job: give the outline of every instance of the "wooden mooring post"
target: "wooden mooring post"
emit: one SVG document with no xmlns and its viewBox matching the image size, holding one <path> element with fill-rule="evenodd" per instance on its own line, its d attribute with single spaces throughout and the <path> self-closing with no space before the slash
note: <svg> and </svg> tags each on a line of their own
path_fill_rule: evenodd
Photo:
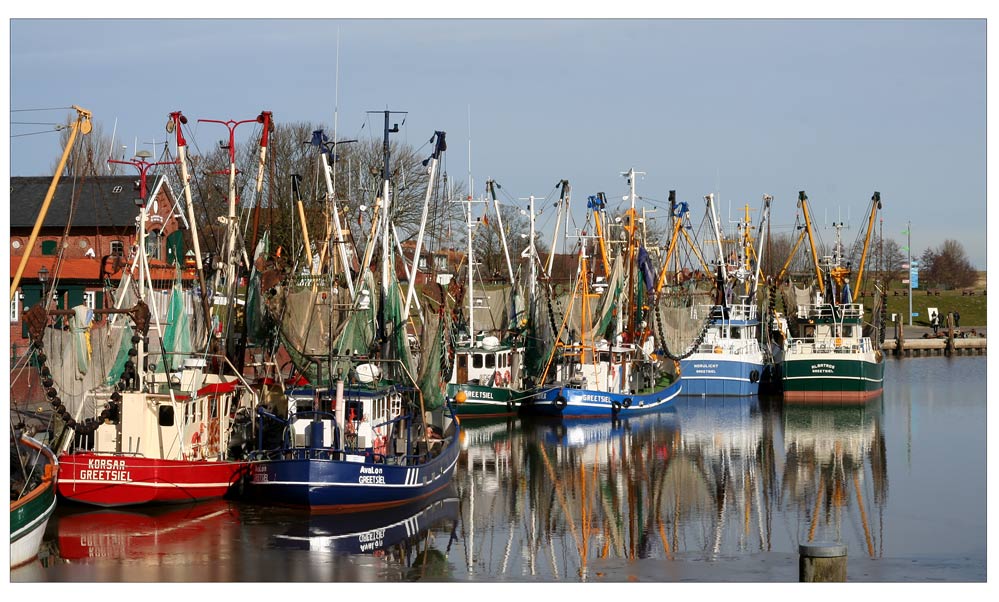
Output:
<svg viewBox="0 0 999 602">
<path fill-rule="evenodd" d="M 842 544 L 827 542 L 813 542 L 799 545 L 799 582 L 845 582 L 847 578 L 847 546 Z"/>
</svg>

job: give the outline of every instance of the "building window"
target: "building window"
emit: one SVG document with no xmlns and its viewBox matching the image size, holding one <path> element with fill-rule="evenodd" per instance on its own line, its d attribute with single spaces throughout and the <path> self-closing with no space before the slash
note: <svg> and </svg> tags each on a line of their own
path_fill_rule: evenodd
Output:
<svg viewBox="0 0 999 602">
<path fill-rule="evenodd" d="M 160 232 L 157 230 L 152 230 L 146 233 L 146 254 L 149 259 L 160 259 Z"/>
<path fill-rule="evenodd" d="M 56 255 L 58 245 L 57 241 L 51 240 L 45 240 L 47 241 L 42 241 L 41 245 L 42 255 L 53 256 L 51 255 Z"/>
<path fill-rule="evenodd" d="M 84 291 L 84 302 L 87 307 L 92 310 L 97 309 L 96 304 L 96 299 L 97 291 Z"/>
<path fill-rule="evenodd" d="M 21 302 L 23 298 L 23 294 L 19 292 L 14 298 L 11 302 L 10 313 L 10 323 L 15 323 L 19 321 L 20 309 Z"/>
<path fill-rule="evenodd" d="M 426 256 L 421 256 L 419 259 L 418 269 L 421 271 L 427 271 L 428 267 L 428 262 Z"/>
<path fill-rule="evenodd" d="M 119 240 L 114 240 L 110 242 L 110 254 L 113 256 L 124 256 L 124 243 Z"/>
<path fill-rule="evenodd" d="M 435 263 L 435 270 L 439 272 L 447 272 L 448 268 L 446 255 L 438 255 L 434 257 Z"/>
</svg>

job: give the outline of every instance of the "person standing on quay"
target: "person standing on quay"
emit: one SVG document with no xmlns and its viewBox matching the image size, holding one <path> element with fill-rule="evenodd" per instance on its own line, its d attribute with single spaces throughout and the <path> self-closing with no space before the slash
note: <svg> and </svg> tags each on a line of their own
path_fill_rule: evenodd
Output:
<svg viewBox="0 0 999 602">
<path fill-rule="evenodd" d="M 934 336 L 938 336 L 939 321 L 939 317 L 938 313 L 934 313 L 931 317 L 930 323 L 933 330 Z"/>
<path fill-rule="evenodd" d="M 959 323 L 960 317 L 960 313 L 956 309 L 953 313 L 954 319 L 954 324 L 955 328 L 959 328 L 960 327 Z"/>
</svg>

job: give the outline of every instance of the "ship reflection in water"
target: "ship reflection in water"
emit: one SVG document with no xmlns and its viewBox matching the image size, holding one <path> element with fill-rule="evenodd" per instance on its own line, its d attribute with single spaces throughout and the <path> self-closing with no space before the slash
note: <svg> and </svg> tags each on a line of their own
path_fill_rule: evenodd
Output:
<svg viewBox="0 0 999 602">
<path fill-rule="evenodd" d="M 764 413 L 757 398 L 682 397 L 667 411 L 621 420 L 509 421 L 467 426 L 464 456 L 466 469 L 457 475 L 462 498 L 466 578 L 529 580 L 672 580 L 664 565 L 634 561 L 716 561 L 769 552 L 796 553 L 798 543 L 822 539 L 846 542 L 854 554 L 879 555 L 880 533 L 871 528 L 871 518 L 882 516 L 888 495 L 884 438 L 880 428 L 881 399 L 858 406 L 783 406 L 777 401 Z"/>
<path fill-rule="evenodd" d="M 666 410 L 624 419 L 531 419 L 514 417 L 464 420 L 460 454 L 453 484 L 422 500 L 392 510 L 352 515 L 329 515 L 225 501 L 139 512 L 88 510 L 61 504 L 49 529 L 39 562 L 12 576 L 14 581 L 351 581 L 356 582 L 451 581 L 797 581 L 797 546 L 808 541 L 834 541 L 846 544 L 851 565 L 850 580 L 886 581 L 920 579 L 911 559 L 932 554 L 925 541 L 941 541 L 942 560 L 926 574 L 954 580 L 984 579 L 984 552 L 957 569 L 951 559 L 968 555 L 955 545 L 976 539 L 977 527 L 956 521 L 941 526 L 923 518 L 926 500 L 906 493 L 921 490 L 935 477 L 906 458 L 906 446 L 925 456 L 930 449 L 953 465 L 945 446 L 928 447 L 926 431 L 945 421 L 928 419 L 899 400 L 888 406 L 880 397 L 861 405 L 792 405 L 778 399 L 681 397 Z M 974 515 L 977 506 L 955 493 L 955 513 Z M 892 480 L 895 512 L 889 512 L 889 454 L 898 456 Z M 892 422 L 885 419 L 885 407 L 894 408 Z"/>
</svg>

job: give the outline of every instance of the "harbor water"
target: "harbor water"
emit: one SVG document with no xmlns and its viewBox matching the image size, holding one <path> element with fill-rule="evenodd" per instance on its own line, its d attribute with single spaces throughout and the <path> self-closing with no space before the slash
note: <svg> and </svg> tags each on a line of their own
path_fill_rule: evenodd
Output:
<svg viewBox="0 0 999 602">
<path fill-rule="evenodd" d="M 670 409 L 626 420 L 541 421 L 516 418 L 464 420 L 463 449 L 453 485 L 422 501 L 393 511 L 351 516 L 324 515 L 226 500 L 185 506 L 106 510 L 62 503 L 49 523 L 39 560 L 11 572 L 12 582 L 394 582 L 417 581 L 501 582 L 796 582 L 800 543 L 841 542 L 848 550 L 848 582 L 986 582 L 986 357 L 888 359 L 883 395 L 862 405 L 790 405 L 777 398 L 681 397 Z"/>
</svg>

